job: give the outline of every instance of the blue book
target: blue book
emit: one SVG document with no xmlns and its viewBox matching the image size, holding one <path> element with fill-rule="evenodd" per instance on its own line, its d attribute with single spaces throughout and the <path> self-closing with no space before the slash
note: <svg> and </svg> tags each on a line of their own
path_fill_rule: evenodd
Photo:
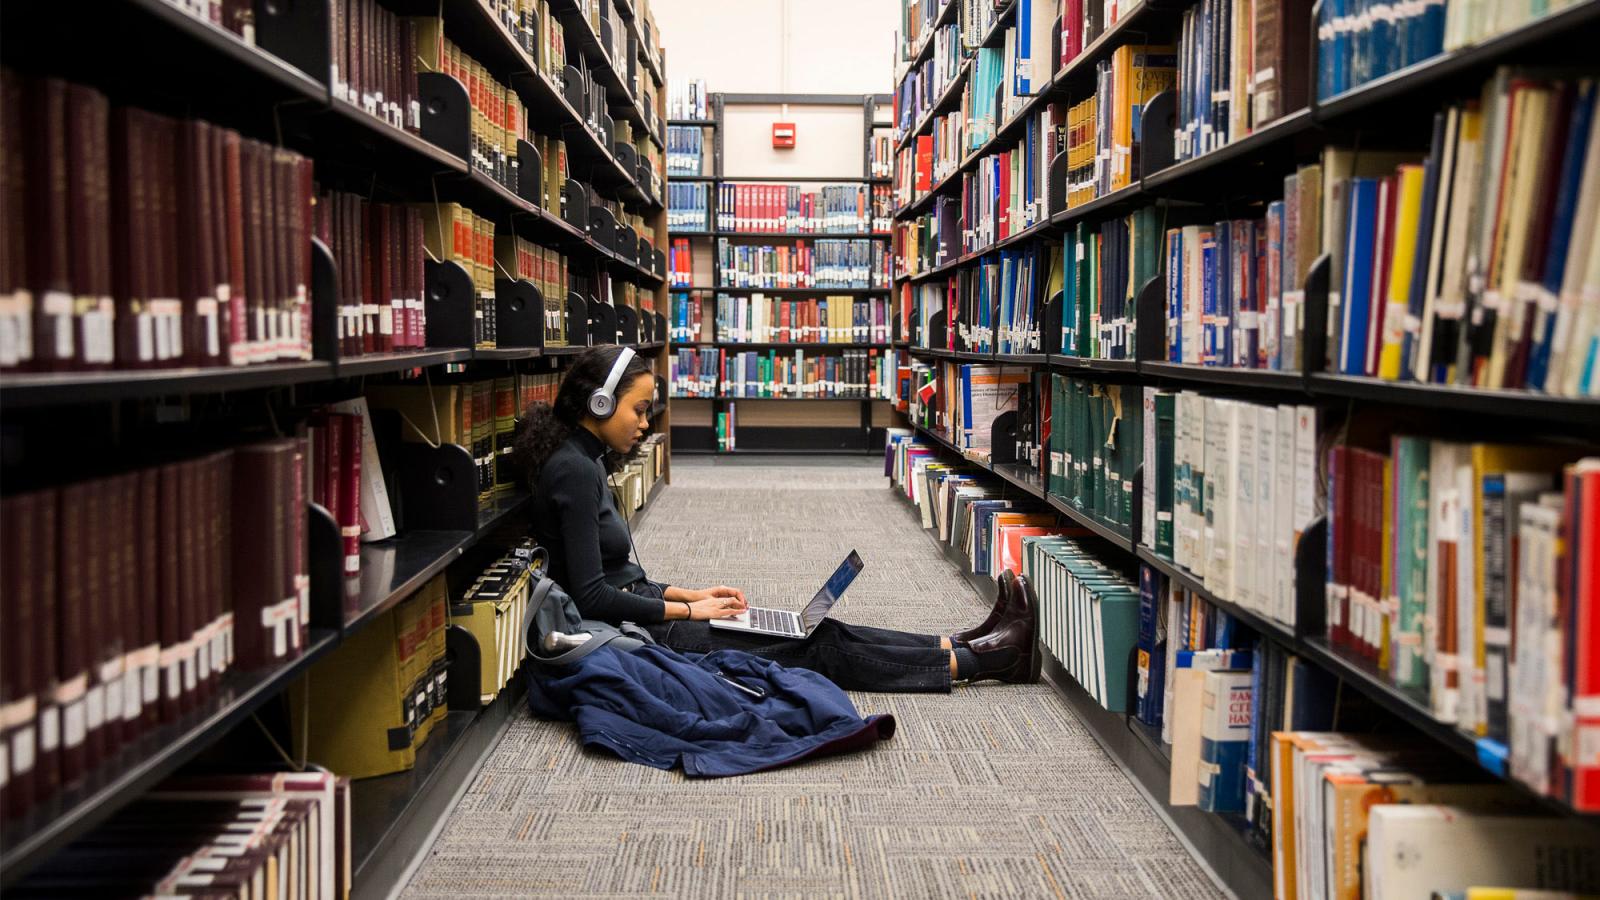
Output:
<svg viewBox="0 0 1600 900">
<path fill-rule="evenodd" d="M 1291 657 L 1286 660 L 1284 693 L 1287 699 L 1282 730 L 1303 731 L 1326 731 L 1333 727 L 1335 703 L 1339 689 L 1339 679 L 1323 668 L 1296 657 Z"/>
<path fill-rule="evenodd" d="M 1337 368 L 1344 374 L 1365 376 L 1372 280 L 1374 275 L 1379 191 L 1379 178 L 1353 178 L 1349 186 L 1349 211 L 1347 222 L 1344 284 L 1342 288 L 1342 319 Z"/>
<path fill-rule="evenodd" d="M 1218 253 L 1217 234 L 1224 229 L 1214 228 L 1204 233 L 1201 246 L 1202 262 L 1202 331 L 1201 364 L 1211 366 L 1219 365 L 1218 312 L 1217 281 L 1218 265 Z"/>
<path fill-rule="evenodd" d="M 1207 672 L 1202 700 L 1198 808 L 1211 812 L 1242 812 L 1244 804 L 1244 769 L 1251 722 L 1252 671 L 1223 670 Z"/>
<path fill-rule="evenodd" d="M 1182 302 L 1184 269 L 1183 262 L 1182 229 L 1176 229 L 1169 235 L 1166 272 L 1167 288 L 1167 361 L 1181 364 L 1182 338 Z"/>
<path fill-rule="evenodd" d="M 1165 654 L 1159 651 L 1160 639 L 1160 613 L 1164 601 L 1161 576 L 1149 565 L 1142 565 L 1140 571 L 1140 597 L 1137 645 L 1137 700 L 1136 713 L 1141 722 L 1159 728 L 1162 720 L 1165 672 Z"/>
</svg>

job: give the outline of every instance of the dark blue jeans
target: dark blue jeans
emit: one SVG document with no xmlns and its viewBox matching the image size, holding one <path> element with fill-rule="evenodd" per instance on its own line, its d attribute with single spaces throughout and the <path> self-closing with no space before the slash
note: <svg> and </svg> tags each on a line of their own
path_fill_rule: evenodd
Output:
<svg viewBox="0 0 1600 900">
<path fill-rule="evenodd" d="M 701 653 L 724 649 L 742 650 L 789 667 L 804 668 L 822 674 L 842 689 L 884 692 L 950 692 L 950 651 L 940 648 L 941 637 L 847 624 L 830 618 L 823 621 L 808 638 L 798 639 L 767 636 L 711 628 L 707 621 L 678 620 L 646 626 L 655 641 L 678 652 Z M 626 588 L 632 593 L 661 597 L 661 585 L 642 581 Z"/>
</svg>

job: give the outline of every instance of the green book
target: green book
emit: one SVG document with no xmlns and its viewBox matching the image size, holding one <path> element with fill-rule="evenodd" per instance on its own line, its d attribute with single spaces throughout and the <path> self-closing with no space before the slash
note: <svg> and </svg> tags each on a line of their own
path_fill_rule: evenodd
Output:
<svg viewBox="0 0 1600 900">
<path fill-rule="evenodd" d="M 1422 644 L 1426 600 L 1429 541 L 1429 471 L 1430 443 L 1426 438 L 1401 436 L 1394 438 L 1395 479 L 1396 548 L 1393 579 L 1399 599 L 1398 626 L 1393 673 L 1396 685 L 1406 688 L 1421 688 L 1429 685 L 1429 668 Z"/>
<path fill-rule="evenodd" d="M 1174 453 L 1175 427 L 1175 394 L 1157 391 L 1154 395 L 1154 448 L 1146 448 L 1145 457 L 1154 459 L 1154 470 L 1143 473 L 1147 484 L 1153 484 L 1155 501 L 1154 550 L 1167 559 L 1173 558 L 1173 539 L 1175 492 Z"/>
</svg>

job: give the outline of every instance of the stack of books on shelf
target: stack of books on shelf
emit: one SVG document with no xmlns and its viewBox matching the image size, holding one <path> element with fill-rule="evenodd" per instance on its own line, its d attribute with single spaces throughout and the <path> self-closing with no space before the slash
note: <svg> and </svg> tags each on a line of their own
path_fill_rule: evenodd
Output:
<svg viewBox="0 0 1600 900">
<path fill-rule="evenodd" d="M 0 275 L 0 369 L 59 370 L 240 365 L 311 358 L 310 270 L 312 160 L 196 119 L 178 120 L 130 107 L 113 107 L 103 94 L 78 84 L 0 70 L 0 140 L 6 162 L 0 212 L 8 223 L 28 221 L 30 228 L 9 228 Z"/>
<path fill-rule="evenodd" d="M 876 350 L 839 350 L 827 355 L 807 357 L 805 350 L 781 351 L 774 349 L 763 352 L 719 350 L 720 396 L 744 398 L 783 398 L 838 399 L 861 398 L 889 399 L 889 387 L 893 382 L 893 358 Z"/>
<path fill-rule="evenodd" d="M 332 0 L 329 11 L 332 27 L 329 84 L 332 97 L 350 104 L 398 128 L 414 133 L 420 133 L 422 105 L 416 88 L 419 54 L 417 21 L 393 14 L 381 7 L 376 0 Z"/>
<path fill-rule="evenodd" d="M 696 291 L 692 292 L 675 292 L 671 295 L 672 309 L 669 328 L 670 338 L 673 342 L 689 343 L 714 341 L 714 337 L 704 324 L 712 318 L 705 315 L 705 307 L 708 306 L 706 292 Z"/>
<path fill-rule="evenodd" d="M 11 889 L 17 896 L 268 896 L 273 890 L 305 897 L 347 897 L 352 889 L 351 781 L 325 771 L 182 775 L 160 783 L 73 844 L 56 853 Z"/>
<path fill-rule="evenodd" d="M 749 297 L 717 294 L 716 339 L 726 342 L 787 343 L 882 343 L 888 340 L 887 307 L 885 298 L 840 296 L 798 300 L 766 298 L 758 292 Z"/>
<path fill-rule="evenodd" d="M 711 226 L 709 201 L 711 196 L 710 185 L 703 183 L 677 183 L 668 185 L 668 231 L 709 231 Z"/>
<path fill-rule="evenodd" d="M 630 521 L 642 510 L 655 484 L 663 476 L 666 435 L 656 433 L 648 436 L 641 441 L 633 456 L 621 463 L 620 468 L 609 476 L 609 482 L 615 495 L 617 506 Z"/>
<path fill-rule="evenodd" d="M 496 278 L 494 245 L 495 229 L 493 221 L 458 203 L 438 203 L 424 209 L 424 249 L 432 260 L 453 262 L 470 276 L 474 301 L 473 334 L 474 347 L 493 348 L 497 345 L 496 307 L 494 283 Z"/>
<path fill-rule="evenodd" d="M 725 183 L 718 186 L 717 209 L 717 227 L 719 231 L 750 233 L 864 233 L 874 228 L 875 210 L 886 204 L 887 188 L 859 183 L 824 185 L 811 189 L 794 185 Z"/>
<path fill-rule="evenodd" d="M 495 263 L 499 277 L 515 276 L 519 280 L 527 281 L 538 289 L 544 301 L 544 347 L 564 346 L 568 345 L 566 307 L 569 281 L 567 257 L 556 250 L 545 247 L 513 234 L 497 233 L 494 238 Z"/>
<path fill-rule="evenodd" d="M 676 398 L 708 398 L 717 396 L 717 379 L 720 363 L 719 351 L 712 349 L 680 348 L 674 351 L 670 359 L 670 375 L 671 395 Z"/>
<path fill-rule="evenodd" d="M 1238 140 L 1307 105 L 1310 2 L 1306 0 L 1276 0 L 1253 4 L 1219 0 L 1208 0 L 1184 10 L 1177 49 L 1179 71 L 1176 84 L 1177 113 L 1173 139 L 1174 160 L 1195 158 Z M 1442 9 L 1443 3 L 1418 6 Z"/>
<path fill-rule="evenodd" d="M 710 119 L 710 99 L 704 79 L 694 79 L 674 78 L 668 80 L 668 119 L 706 121 Z"/>
<path fill-rule="evenodd" d="M 718 287 L 743 288 L 819 288 L 868 289 L 884 287 L 887 282 L 887 263 L 889 258 L 881 241 L 869 239 L 818 239 L 779 246 L 732 243 L 726 237 L 717 240 L 718 263 L 722 280 Z"/>
<path fill-rule="evenodd" d="M 305 481 L 308 465 L 304 440 L 289 438 L 239 446 L 111 476 L 6 496 L 0 506 L 5 531 L 3 628 L 7 719 L 8 776 L 0 790 L 6 816 L 19 815 L 52 798 L 150 731 L 197 714 L 225 685 L 232 671 L 249 672 L 285 664 L 308 647 L 310 610 Z"/>
<path fill-rule="evenodd" d="M 513 680 L 528 650 L 523 630 L 533 581 L 542 573 L 544 558 L 535 552 L 531 539 L 524 540 L 480 572 L 459 598 L 451 597 L 447 610 L 449 626 L 465 629 L 475 640 L 479 650 L 478 697 L 480 705 L 488 705 Z"/>
<path fill-rule="evenodd" d="M 669 246 L 668 253 L 668 282 L 671 287 L 687 287 L 693 284 L 694 260 L 691 241 L 687 238 L 674 238 Z"/>
<path fill-rule="evenodd" d="M 469 163 L 475 171 L 479 171 L 512 190 L 517 188 L 517 141 L 528 139 L 528 113 L 515 91 L 490 76 L 487 69 L 445 36 L 444 21 L 440 18 L 425 17 L 414 19 L 418 71 L 442 73 L 455 79 L 467 93 L 471 108 L 470 133 L 471 138 Z"/>
<path fill-rule="evenodd" d="M 956 80 L 963 65 L 963 49 L 957 24 L 953 23 L 931 31 L 927 39 L 931 44 L 931 52 L 928 58 L 913 66 L 897 87 L 896 104 L 897 124 L 900 135 L 908 135 L 922 120 Z"/>
<path fill-rule="evenodd" d="M 369 202 L 355 195 L 339 192 L 323 192 L 317 197 L 313 212 L 314 234 L 331 250 L 338 269 L 338 344 L 341 357 L 426 347 L 426 322 L 423 298 L 424 268 L 423 207 Z"/>
<path fill-rule="evenodd" d="M 668 126 L 667 131 L 667 175 L 700 176 L 703 172 L 704 140 L 704 131 L 701 127 L 687 126 Z"/>
<path fill-rule="evenodd" d="M 870 138 L 869 175 L 873 178 L 891 178 L 894 173 L 894 142 L 892 136 L 886 133 L 879 133 L 875 131 Z M 875 129 L 886 129 L 888 125 L 874 125 Z"/>
<path fill-rule="evenodd" d="M 288 688 L 292 739 L 310 759 L 343 776 L 360 779 L 410 770 L 415 764 L 418 749 L 447 715 L 448 672 L 445 650 L 449 600 L 445 577 L 442 573 L 344 639 L 336 649 L 313 664 L 301 678 L 307 689 Z M 316 686 L 338 685 L 337 691 L 309 689 Z"/>
<path fill-rule="evenodd" d="M 724 409 L 718 410 L 715 415 L 715 428 L 717 443 L 717 451 L 722 452 L 732 452 L 737 450 L 736 431 L 736 403 L 728 402 Z"/>
<path fill-rule="evenodd" d="M 1137 340 L 1137 300 L 1140 289 L 1158 273 L 1160 262 L 1161 210 L 1147 208 L 1128 215 L 1109 218 L 1095 224 L 1080 222 L 1068 231 L 1064 241 L 1066 265 L 1062 282 L 1060 351 L 1063 355 L 1097 359 L 1133 359 Z"/>
</svg>

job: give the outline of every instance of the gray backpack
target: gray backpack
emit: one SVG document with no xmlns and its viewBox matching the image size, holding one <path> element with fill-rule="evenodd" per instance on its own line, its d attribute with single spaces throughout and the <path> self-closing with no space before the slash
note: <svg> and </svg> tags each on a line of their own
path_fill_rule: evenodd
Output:
<svg viewBox="0 0 1600 900">
<path fill-rule="evenodd" d="M 537 581 L 530 594 L 524 629 L 525 641 L 529 655 L 541 666 L 560 666 L 569 665 L 604 646 L 614 644 L 619 650 L 632 651 L 647 643 L 655 643 L 648 633 L 632 623 L 625 623 L 619 628 L 604 622 L 582 618 L 572 598 L 551 579 L 543 574 L 536 574 Z M 592 636 L 587 641 L 574 647 L 552 653 L 544 650 L 544 637 L 553 632 L 560 632 L 568 635 L 586 633 Z"/>
</svg>

